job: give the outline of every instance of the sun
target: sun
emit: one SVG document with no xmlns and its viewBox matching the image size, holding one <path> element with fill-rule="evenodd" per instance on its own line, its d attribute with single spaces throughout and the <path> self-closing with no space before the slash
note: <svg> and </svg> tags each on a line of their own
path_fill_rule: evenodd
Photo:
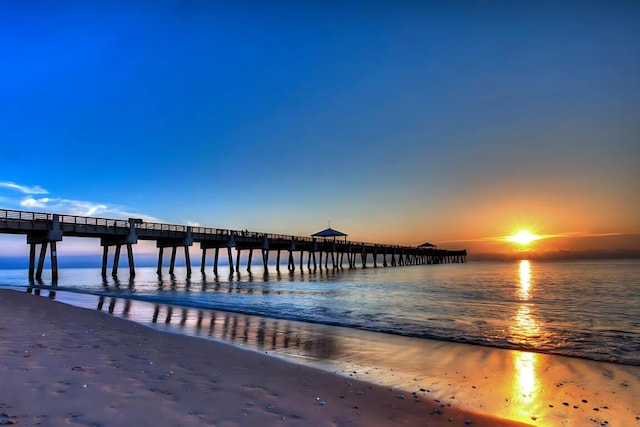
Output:
<svg viewBox="0 0 640 427">
<path fill-rule="evenodd" d="M 536 235 L 526 230 L 521 230 L 514 235 L 507 237 L 507 240 L 514 243 L 517 243 L 524 246 L 529 244 L 533 241 L 541 239 L 541 236 Z"/>
</svg>

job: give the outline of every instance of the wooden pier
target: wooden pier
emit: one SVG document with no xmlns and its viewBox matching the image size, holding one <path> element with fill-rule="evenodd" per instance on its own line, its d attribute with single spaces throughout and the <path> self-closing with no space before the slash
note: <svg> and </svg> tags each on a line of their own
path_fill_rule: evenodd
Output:
<svg viewBox="0 0 640 427">
<path fill-rule="evenodd" d="M 106 276 L 110 248 L 114 248 L 111 276 L 117 276 L 121 247 L 126 246 L 130 278 L 135 276 L 133 246 L 140 240 L 155 241 L 158 252 L 157 274 L 162 274 L 164 248 L 172 249 L 169 273 L 173 276 L 178 249 L 183 248 L 188 277 L 192 274 L 189 247 L 198 242 L 202 251 L 201 272 L 205 272 L 207 261 L 207 250 L 214 250 L 213 273 L 218 274 L 220 250 L 226 251 L 230 273 L 239 272 L 242 251 L 248 252 L 246 270 L 251 273 L 254 251 L 259 252 L 263 268 L 267 273 L 270 254 L 275 253 L 276 258 L 275 269 L 280 272 L 282 254 L 287 258 L 287 270 L 294 273 L 297 265 L 304 274 L 305 263 L 308 272 L 326 269 L 356 268 L 359 264 L 363 268 L 427 264 L 466 263 L 466 250 L 451 251 L 427 247 L 420 247 L 331 240 L 321 238 L 274 234 L 258 232 L 146 222 L 135 218 L 124 220 L 21 211 L 0 209 L 0 233 L 25 235 L 30 248 L 29 267 L 29 281 L 41 279 L 44 263 L 49 249 L 53 282 L 58 279 L 57 244 L 66 236 L 100 239 L 100 244 L 103 248 L 102 275 Z M 234 262 L 233 248 L 236 252 Z"/>
</svg>

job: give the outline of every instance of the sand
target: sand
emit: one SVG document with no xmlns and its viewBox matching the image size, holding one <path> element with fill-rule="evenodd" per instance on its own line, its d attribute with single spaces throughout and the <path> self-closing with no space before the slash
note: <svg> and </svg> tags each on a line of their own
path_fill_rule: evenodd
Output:
<svg viewBox="0 0 640 427">
<path fill-rule="evenodd" d="M 273 357 L 279 351 L 250 351 L 234 345 L 160 331 L 95 310 L 75 307 L 21 292 L 0 289 L 0 424 L 116 426 L 129 425 L 182 426 L 216 425 L 221 426 L 396 426 L 514 426 L 526 424 L 544 426 L 640 426 L 638 395 L 640 368 L 546 355 L 343 330 L 330 338 L 338 374 Z M 317 328 L 322 334 L 339 329 Z M 188 324 L 190 317 L 185 309 L 182 319 Z M 233 314 L 222 322 L 233 323 Z M 244 336 L 251 335 L 248 323 Z M 115 302 L 104 306 L 114 309 Z"/>
<path fill-rule="evenodd" d="M 637 425 L 640 421 L 639 391 L 640 367 L 543 354 L 369 332 L 355 329 L 255 316 L 230 312 L 171 306 L 109 297 L 99 298 L 84 295 L 81 299 L 69 293 L 58 293 L 57 297 L 75 305 L 101 310 L 167 331 L 220 340 L 340 374 L 416 394 L 422 399 L 471 411 L 542 426 Z M 616 348 L 605 349 L 613 356 Z"/>
<path fill-rule="evenodd" d="M 289 363 L 277 358 L 217 342 L 162 332 L 99 312 L 67 305 L 29 294 L 0 289 L 0 414 L 0 424 L 59 426 L 66 425 L 109 426 L 137 425 L 170 426 L 327 426 L 358 425 L 362 426 L 391 425 L 428 426 L 452 425 L 495 426 L 518 424 L 464 411 L 412 396 L 404 392 L 333 374 L 315 368 Z"/>
</svg>

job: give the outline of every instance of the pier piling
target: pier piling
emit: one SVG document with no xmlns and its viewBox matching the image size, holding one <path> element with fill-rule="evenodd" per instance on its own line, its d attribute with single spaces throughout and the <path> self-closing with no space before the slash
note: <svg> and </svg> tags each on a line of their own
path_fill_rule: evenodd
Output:
<svg viewBox="0 0 640 427">
<path fill-rule="evenodd" d="M 323 267 L 328 271 L 330 262 L 333 269 L 343 269 L 345 255 L 350 269 L 355 268 L 358 263 L 364 268 L 383 266 L 408 266 L 425 264 L 466 263 L 466 251 L 452 251 L 437 249 L 432 245 L 422 245 L 418 247 L 366 243 L 346 241 L 337 241 L 334 235 L 315 234 L 310 237 L 303 237 L 208 228 L 146 222 L 140 219 L 131 218 L 123 220 L 5 210 L 0 209 L 0 233 L 25 234 L 29 245 L 29 281 L 41 280 L 48 250 L 50 259 L 52 277 L 55 281 L 58 277 L 57 244 L 64 236 L 98 238 L 103 249 L 101 274 L 106 277 L 111 245 L 115 248 L 111 275 L 117 277 L 122 246 L 126 244 L 130 278 L 135 276 L 133 245 L 139 239 L 155 241 L 158 249 L 158 260 L 157 273 L 161 275 L 164 248 L 172 248 L 170 274 L 174 274 L 178 247 L 184 248 L 185 264 L 188 278 L 192 274 L 189 248 L 194 240 L 200 242 L 202 251 L 201 272 L 205 274 L 207 250 L 211 248 L 215 250 L 213 273 L 218 276 L 220 248 L 227 248 L 229 270 L 232 275 L 240 269 L 242 250 L 248 250 L 247 270 L 250 274 L 253 267 L 253 249 L 261 249 L 263 271 L 268 274 L 270 250 L 276 250 L 276 270 L 280 274 L 281 250 L 288 250 L 287 269 L 294 273 L 297 261 L 301 272 L 305 273 L 305 252 L 307 253 L 306 271 L 315 272 Z M 237 258 L 234 262 L 232 250 L 235 246 Z M 359 253 L 360 263 L 356 260 Z"/>
</svg>

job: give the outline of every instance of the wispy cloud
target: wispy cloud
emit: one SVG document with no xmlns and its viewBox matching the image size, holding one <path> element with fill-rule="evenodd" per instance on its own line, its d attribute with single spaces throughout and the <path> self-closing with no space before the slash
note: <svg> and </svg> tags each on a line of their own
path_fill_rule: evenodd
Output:
<svg viewBox="0 0 640 427">
<path fill-rule="evenodd" d="M 604 237 L 628 235 L 636 233 L 623 233 L 619 232 L 599 233 L 577 232 L 567 232 L 563 233 L 538 235 L 539 239 L 567 238 L 576 238 L 599 237 Z M 511 236 L 500 236 L 498 237 L 484 237 L 473 239 L 439 241 L 438 244 L 449 243 L 481 242 L 508 242 Z"/>
<path fill-rule="evenodd" d="M 0 181 L 0 187 L 8 188 L 14 190 L 19 191 L 25 194 L 48 194 L 48 191 L 38 185 L 34 186 L 30 186 L 22 185 L 9 181 Z"/>
<path fill-rule="evenodd" d="M 493 242 L 500 241 L 505 238 L 501 237 L 480 237 L 482 238 L 468 239 L 450 240 L 440 241 L 436 242 L 439 244 L 448 243 L 456 243 L 477 242 Z"/>
<path fill-rule="evenodd" d="M 146 221 L 155 222 L 161 222 L 161 220 L 152 216 L 135 212 L 130 208 L 124 206 L 100 202 L 71 199 L 50 196 L 48 191 L 39 185 L 31 186 L 19 184 L 11 181 L 0 181 L 0 189 L 4 188 L 22 193 L 23 197 L 16 197 L 6 192 L 0 196 L 0 207 L 11 209 L 21 209 L 35 211 L 41 211 L 68 215 L 87 216 L 120 219 L 124 219 L 132 217 L 140 218 Z M 44 194 L 48 195 L 43 197 L 37 197 Z"/>
<path fill-rule="evenodd" d="M 22 208 L 38 210 L 45 210 L 49 212 L 72 215 L 112 218 L 123 218 L 136 217 L 144 219 L 148 221 L 161 221 L 158 219 L 148 215 L 132 212 L 127 208 L 123 206 L 60 198 L 49 198 L 51 197 L 40 198 L 26 197 L 19 202 Z"/>
<path fill-rule="evenodd" d="M 576 232 L 571 232 L 567 233 L 563 233 L 555 236 L 558 237 L 604 237 L 615 236 L 632 235 L 638 233 L 624 233 L 618 232 L 598 233 Z"/>
<path fill-rule="evenodd" d="M 35 198 L 25 198 L 27 199 L 23 199 L 20 203 L 20 206 L 27 208 L 33 209 L 36 208 L 45 208 L 47 204 L 50 200 L 49 198 L 33 199 Z"/>
<path fill-rule="evenodd" d="M 90 202 L 48 197 L 40 198 L 27 197 L 21 200 L 20 205 L 21 207 L 31 209 L 46 209 L 54 212 L 74 215 L 89 216 L 99 215 L 99 213 L 108 209 L 107 205 L 101 204 L 96 204 Z"/>
</svg>

